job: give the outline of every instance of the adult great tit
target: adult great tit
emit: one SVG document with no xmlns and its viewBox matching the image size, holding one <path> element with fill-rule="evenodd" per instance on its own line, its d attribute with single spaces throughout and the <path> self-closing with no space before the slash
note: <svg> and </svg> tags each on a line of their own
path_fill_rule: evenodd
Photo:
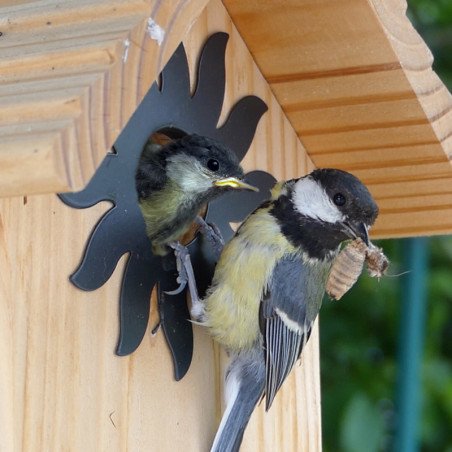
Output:
<svg viewBox="0 0 452 452">
<path fill-rule="evenodd" d="M 260 205 L 241 225 L 232 240 L 225 246 L 216 268 L 212 284 L 204 299 L 194 302 L 191 315 L 210 330 L 211 335 L 230 352 L 232 359 L 227 371 L 225 389 L 226 409 L 210 452 L 235 452 L 239 450 L 245 428 L 258 401 L 265 395 L 267 411 L 271 405 L 277 392 L 299 358 L 320 308 L 330 270 L 342 242 L 358 238 L 369 244 L 368 230 L 378 216 L 378 207 L 366 187 L 354 176 L 343 171 L 332 169 L 319 169 L 302 178 L 277 183 L 271 193 L 271 199 Z"/>
<path fill-rule="evenodd" d="M 142 153 L 135 178 L 139 204 L 146 224 L 146 232 L 152 243 L 152 250 L 155 255 L 165 256 L 173 247 L 176 256 L 179 275 L 180 288 L 171 293 L 179 293 L 188 281 L 190 290 L 194 289 L 195 283 L 188 252 L 178 241 L 187 232 L 196 219 L 200 223 L 202 231 L 208 234 L 211 241 L 221 241 L 217 231 L 212 231 L 198 214 L 202 207 L 222 194 L 232 190 L 249 190 L 258 191 L 257 187 L 247 184 L 243 179 L 243 171 L 235 154 L 230 149 L 219 142 L 204 136 L 194 135 L 187 135 L 162 147 L 150 140 Z M 222 248 L 222 244 L 213 244 Z"/>
</svg>

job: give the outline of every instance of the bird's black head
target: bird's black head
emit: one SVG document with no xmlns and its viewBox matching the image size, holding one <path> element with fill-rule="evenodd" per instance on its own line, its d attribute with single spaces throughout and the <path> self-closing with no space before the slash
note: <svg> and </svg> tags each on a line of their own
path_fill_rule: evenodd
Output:
<svg viewBox="0 0 452 452">
<path fill-rule="evenodd" d="M 194 135 L 188 135 L 177 141 L 170 143 L 164 152 L 167 160 L 171 161 L 172 156 L 179 154 L 191 156 L 201 164 L 201 168 L 207 172 L 215 176 L 216 179 L 231 177 L 242 179 L 244 175 L 243 171 L 235 154 L 232 150 L 220 142 L 204 136 Z"/>
<path fill-rule="evenodd" d="M 189 196 L 202 196 L 206 202 L 225 192 L 233 189 L 258 191 L 259 190 L 243 181 L 244 173 L 234 152 L 220 142 L 210 138 L 193 134 L 171 142 L 164 146 L 147 146 L 141 158 L 136 178 L 138 195 L 140 199 L 145 198 L 155 191 L 163 189 L 169 181 L 182 192 Z"/>
<path fill-rule="evenodd" d="M 196 135 L 189 135 L 168 145 L 160 152 L 165 162 L 167 176 L 179 183 L 182 188 L 188 192 L 199 193 L 210 193 L 214 196 L 222 192 L 233 189 L 259 191 L 256 187 L 247 184 L 243 179 L 244 174 L 237 158 L 233 151 L 221 143 L 208 137 Z"/>
<path fill-rule="evenodd" d="M 318 169 L 311 173 L 310 177 L 322 187 L 330 202 L 343 217 L 339 221 L 345 228 L 344 232 L 348 234 L 350 238 L 360 237 L 364 242 L 368 243 L 368 236 L 367 231 L 374 223 L 378 215 L 379 210 L 377 205 L 366 186 L 355 176 L 347 172 L 335 169 Z"/>
<path fill-rule="evenodd" d="M 378 207 L 369 191 L 358 178 L 344 171 L 333 169 L 317 169 L 307 176 L 296 180 L 289 181 L 284 185 L 275 205 L 274 213 L 280 221 L 283 233 L 296 245 L 300 246 L 312 257 L 322 259 L 334 252 L 343 241 L 360 237 L 365 243 L 369 244 L 368 230 L 374 223 L 378 214 Z"/>
</svg>

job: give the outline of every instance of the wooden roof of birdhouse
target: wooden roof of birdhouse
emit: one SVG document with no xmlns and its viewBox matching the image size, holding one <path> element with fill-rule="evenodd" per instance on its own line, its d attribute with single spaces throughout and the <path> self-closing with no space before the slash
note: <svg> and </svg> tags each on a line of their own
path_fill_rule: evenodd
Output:
<svg viewBox="0 0 452 452">
<path fill-rule="evenodd" d="M 315 166 L 340 168 L 352 172 L 368 184 L 382 211 L 374 233 L 382 237 L 448 233 L 452 230 L 452 97 L 431 68 L 433 56 L 405 16 L 406 1 L 373 0 L 323 1 L 287 0 L 222 0 L 232 21 L 229 29 L 223 30 L 211 19 L 209 32 L 238 30 L 255 63 Z M 7 196 L 79 190 L 86 184 L 168 59 L 181 41 L 190 43 L 191 30 L 209 0 L 158 1 L 82 0 L 77 2 L 48 0 L 11 2 L 0 6 L 0 195 Z M 256 71 L 251 65 L 243 80 L 256 78 Z"/>
</svg>

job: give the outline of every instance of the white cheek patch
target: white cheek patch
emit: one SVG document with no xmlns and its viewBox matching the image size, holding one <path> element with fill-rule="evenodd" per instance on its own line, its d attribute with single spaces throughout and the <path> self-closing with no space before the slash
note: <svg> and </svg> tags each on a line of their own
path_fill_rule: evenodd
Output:
<svg viewBox="0 0 452 452">
<path fill-rule="evenodd" d="M 302 214 L 311 218 L 320 220 L 325 222 L 332 223 L 340 222 L 344 220 L 344 216 L 330 199 L 324 189 L 315 181 L 309 177 L 305 177 L 296 183 L 292 198 L 295 208 Z"/>
<path fill-rule="evenodd" d="M 203 192 L 212 187 L 213 180 L 202 166 L 196 159 L 185 154 L 180 153 L 170 157 L 168 160 L 171 164 L 167 166 L 167 170 L 168 176 L 180 186 L 183 191 L 193 193 Z"/>
</svg>

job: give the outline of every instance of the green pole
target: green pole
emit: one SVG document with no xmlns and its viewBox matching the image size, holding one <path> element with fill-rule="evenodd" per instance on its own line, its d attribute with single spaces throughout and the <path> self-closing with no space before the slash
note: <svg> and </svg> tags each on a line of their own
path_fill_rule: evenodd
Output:
<svg viewBox="0 0 452 452">
<path fill-rule="evenodd" d="M 427 252 L 428 238 L 417 238 L 404 240 L 404 269 L 411 272 L 403 276 L 402 285 L 399 346 L 398 355 L 397 408 L 397 426 L 395 448 L 395 452 L 415 452 L 419 450 L 420 407 L 421 395 L 421 365 L 424 347 L 424 334 L 426 319 L 426 286 L 428 262 Z"/>
</svg>

